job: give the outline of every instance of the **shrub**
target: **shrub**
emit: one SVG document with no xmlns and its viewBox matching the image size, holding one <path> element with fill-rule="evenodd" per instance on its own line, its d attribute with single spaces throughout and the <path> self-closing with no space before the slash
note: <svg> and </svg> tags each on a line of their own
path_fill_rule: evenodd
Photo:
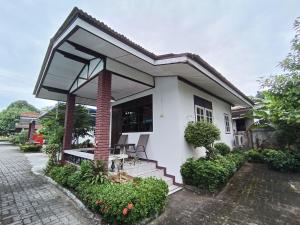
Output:
<svg viewBox="0 0 300 225">
<path fill-rule="evenodd" d="M 68 177 L 75 173 L 77 169 L 76 166 L 70 165 L 66 165 L 64 166 L 53 166 L 50 171 L 49 173 L 50 177 L 52 177 L 55 181 L 63 186 L 67 186 L 68 182 Z"/>
<path fill-rule="evenodd" d="M 40 151 L 42 147 L 41 145 L 27 144 L 22 144 L 24 145 L 20 145 L 20 150 L 26 153 L 27 152 L 40 152 Z"/>
<path fill-rule="evenodd" d="M 89 207 L 102 215 L 103 219 L 112 224 L 135 224 L 145 218 L 161 213 L 165 206 L 168 190 L 168 186 L 164 181 L 153 178 L 148 178 L 135 182 L 131 182 L 122 184 L 110 183 L 99 185 L 89 185 L 85 183 L 81 184 L 78 189 L 82 197 Z"/>
<path fill-rule="evenodd" d="M 220 131 L 214 124 L 205 122 L 197 122 L 195 123 L 189 122 L 185 130 L 185 138 L 188 144 L 192 145 L 194 148 L 199 147 L 205 147 L 207 151 L 207 157 L 210 158 L 214 155 L 213 153 L 214 149 L 212 148 L 212 144 L 217 140 L 220 138 Z"/>
<path fill-rule="evenodd" d="M 104 183 L 107 179 L 107 171 L 106 166 L 104 162 L 100 160 L 94 161 L 86 160 L 81 163 L 81 174 L 82 178 L 93 184 L 99 184 Z"/>
<path fill-rule="evenodd" d="M 103 219 L 112 224 L 135 224 L 144 219 L 162 212 L 165 206 L 168 192 L 168 186 L 164 181 L 153 178 L 140 179 L 135 179 L 133 182 L 123 183 L 122 184 L 106 182 L 102 184 L 97 183 L 91 184 L 90 179 L 82 179 L 83 171 L 78 171 L 72 166 L 69 165 L 65 166 L 54 166 L 49 173 L 50 177 L 59 183 L 73 189 L 78 197 L 91 209 L 96 212 L 101 214 Z M 88 171 L 90 170 L 90 164 L 86 162 L 81 164 L 81 169 Z"/>
<path fill-rule="evenodd" d="M 215 146 L 214 147 L 218 152 L 219 153 L 224 156 L 230 153 L 231 149 L 230 148 L 227 144 L 223 143 L 217 143 L 213 145 Z"/>
<path fill-rule="evenodd" d="M 264 161 L 264 156 L 261 151 L 260 151 L 256 149 L 251 149 L 253 150 L 249 150 L 247 153 L 248 160 L 251 162 L 263 163 Z"/>
<path fill-rule="evenodd" d="M 264 158 L 266 162 L 267 162 L 269 167 L 275 170 L 284 171 L 299 171 L 300 169 L 300 162 L 297 157 L 296 155 L 286 151 L 286 152 L 278 150 L 273 150 L 269 149 L 264 151 Z"/>
<path fill-rule="evenodd" d="M 199 188 L 207 190 L 211 192 L 215 191 L 227 182 L 237 169 L 241 167 L 241 165 L 245 162 L 246 158 L 242 153 L 232 153 L 225 156 L 218 155 L 214 159 L 210 160 L 202 158 L 197 160 L 189 159 L 181 166 L 181 174 L 183 178 L 184 183 L 187 184 L 199 187 Z"/>
<path fill-rule="evenodd" d="M 22 131 L 21 132 L 16 134 L 9 137 L 9 141 L 14 144 L 25 144 L 26 142 L 27 140 L 28 142 L 28 131 L 24 131 L 26 130 Z"/>
<path fill-rule="evenodd" d="M 75 188 L 79 186 L 79 185 L 82 180 L 81 174 L 80 171 L 76 171 L 76 172 L 70 175 L 67 179 L 67 186 L 74 190 Z"/>
</svg>

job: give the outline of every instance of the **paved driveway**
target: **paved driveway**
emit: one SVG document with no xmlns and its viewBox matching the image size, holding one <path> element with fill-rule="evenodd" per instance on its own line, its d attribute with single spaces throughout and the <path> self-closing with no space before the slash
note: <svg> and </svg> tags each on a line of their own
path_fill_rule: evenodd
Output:
<svg viewBox="0 0 300 225">
<path fill-rule="evenodd" d="M 80 224 L 84 225 L 89 224 L 96 224 L 93 220 L 87 218 L 84 212 L 75 207 L 72 201 L 62 192 L 53 185 L 45 180 L 42 176 L 34 175 L 31 171 L 31 166 L 23 153 L 19 152 L 18 148 L 11 145 L 0 143 L 0 225 L 15 224 L 29 224 L 33 225 L 38 224 L 73 224 L 71 225 Z"/>
<path fill-rule="evenodd" d="M 205 224 L 256 225 L 284 225 L 291 224 L 300 225 L 300 174 L 288 174 L 276 172 L 268 169 L 265 165 L 259 164 L 250 164 L 246 163 L 231 180 L 228 186 L 216 197 L 206 196 L 201 196 L 185 190 L 176 193 L 170 196 L 169 200 L 169 204 L 164 214 L 150 224 L 155 225 L 180 225 L 184 224 L 195 225 Z"/>
</svg>

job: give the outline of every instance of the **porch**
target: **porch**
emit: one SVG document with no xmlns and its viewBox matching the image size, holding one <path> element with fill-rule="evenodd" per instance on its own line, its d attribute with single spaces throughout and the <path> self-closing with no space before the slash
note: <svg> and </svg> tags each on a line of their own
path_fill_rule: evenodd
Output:
<svg viewBox="0 0 300 225">
<path fill-rule="evenodd" d="M 160 167 L 158 166 L 157 161 L 152 160 L 138 159 L 131 157 L 126 157 L 118 155 L 110 155 L 109 160 L 109 175 L 114 175 L 118 172 L 124 172 L 132 177 L 138 177 L 142 178 L 153 177 L 164 180 L 167 184 L 169 188 L 169 195 L 181 189 L 181 187 L 177 185 L 175 181 L 175 177 L 170 175 L 166 174 L 166 168 Z M 86 148 L 82 149 L 78 149 L 64 150 L 64 158 L 67 162 L 72 164 L 79 165 L 84 160 L 94 160 L 94 148 Z M 113 160 L 116 164 L 119 164 L 115 161 L 122 160 L 124 157 L 124 163 L 121 169 L 119 165 L 117 165 L 113 172 L 111 166 Z"/>
</svg>

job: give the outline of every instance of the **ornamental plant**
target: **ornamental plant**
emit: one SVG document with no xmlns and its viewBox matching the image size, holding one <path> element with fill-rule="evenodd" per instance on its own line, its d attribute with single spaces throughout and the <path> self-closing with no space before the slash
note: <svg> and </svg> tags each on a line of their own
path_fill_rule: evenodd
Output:
<svg viewBox="0 0 300 225">
<path fill-rule="evenodd" d="M 220 131 L 214 124 L 205 122 L 195 122 L 197 123 L 189 122 L 185 130 L 185 138 L 188 144 L 192 145 L 195 148 L 200 147 L 204 147 L 206 148 L 207 158 L 213 158 L 214 154 L 214 150 L 212 146 L 214 142 L 215 141 L 220 139 Z"/>
</svg>

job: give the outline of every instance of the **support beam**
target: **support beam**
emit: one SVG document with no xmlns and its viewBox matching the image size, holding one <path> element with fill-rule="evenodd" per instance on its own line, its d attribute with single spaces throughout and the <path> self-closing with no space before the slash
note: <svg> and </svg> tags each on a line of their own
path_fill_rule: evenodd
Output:
<svg viewBox="0 0 300 225">
<path fill-rule="evenodd" d="M 102 160 L 108 165 L 109 152 L 110 120 L 110 111 L 111 89 L 111 82 L 112 76 L 111 72 L 105 70 L 103 73 L 99 74 L 98 79 L 98 85 L 96 105 L 97 105 L 96 120 L 95 137 L 96 145 L 94 155 L 94 160 Z"/>
<path fill-rule="evenodd" d="M 71 149 L 72 140 L 73 126 L 73 119 L 75 107 L 75 102 L 76 96 L 72 94 L 68 94 L 67 97 L 66 107 L 65 114 L 64 131 L 63 146 L 63 150 L 70 149 Z M 63 154 L 64 152 L 62 150 L 62 161 L 63 159 Z"/>
<path fill-rule="evenodd" d="M 29 142 L 31 143 L 32 142 L 32 138 L 34 134 L 35 130 L 35 121 L 33 120 L 30 124 L 29 129 L 28 133 L 29 131 Z"/>
</svg>

